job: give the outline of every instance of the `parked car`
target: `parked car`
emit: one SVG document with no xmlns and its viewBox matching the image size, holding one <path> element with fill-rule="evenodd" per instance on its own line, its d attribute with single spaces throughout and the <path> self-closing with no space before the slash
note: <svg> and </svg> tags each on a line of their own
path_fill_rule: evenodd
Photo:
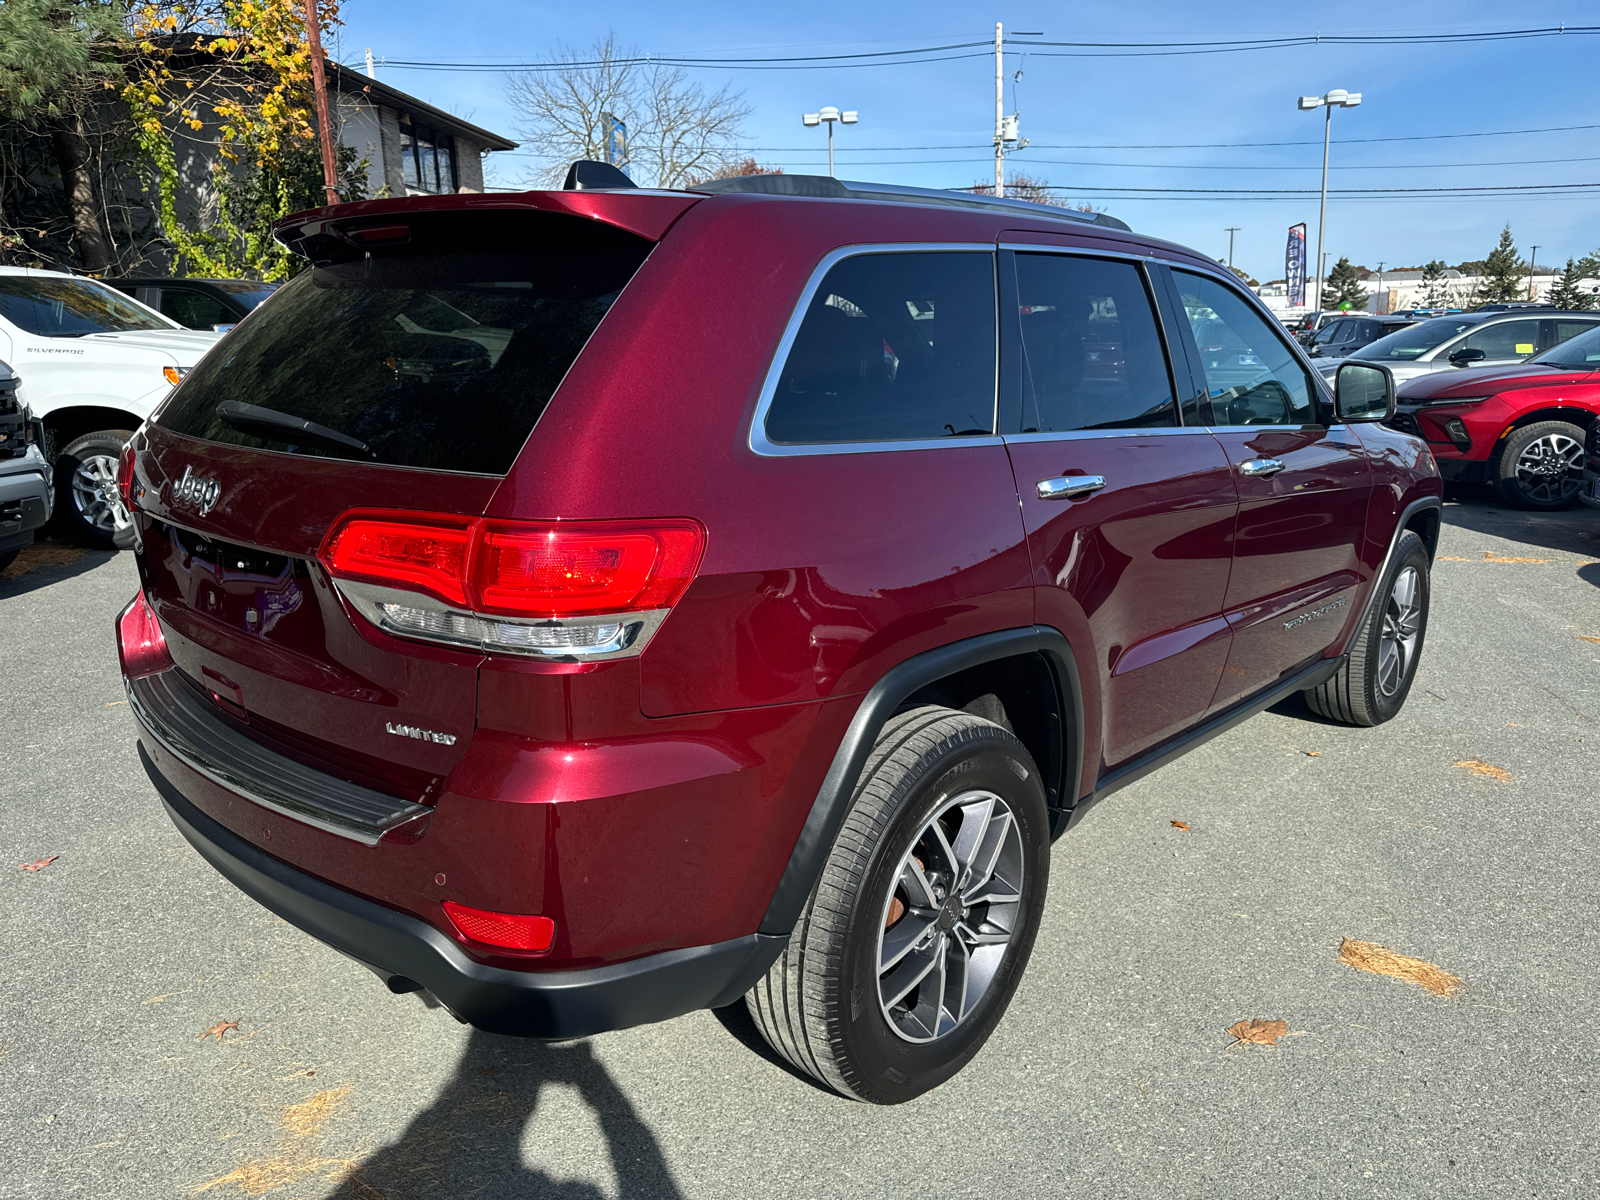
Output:
<svg viewBox="0 0 1600 1200">
<path fill-rule="evenodd" d="M 1600 326 L 1521 364 L 1428 374 L 1402 385 L 1392 427 L 1423 437 L 1433 450 L 1444 480 L 1492 484 L 1505 504 L 1522 509 L 1552 510 L 1570 505 L 1583 487 L 1584 446 L 1600 414 Z"/>
<path fill-rule="evenodd" d="M 186 328 L 226 333 L 279 287 L 278 283 L 231 279 L 169 278 L 131 278 L 105 281 L 111 286 L 155 309 Z"/>
<path fill-rule="evenodd" d="M 1323 325 L 1307 343 L 1308 354 L 1312 357 L 1330 360 L 1347 357 L 1379 338 L 1417 322 L 1408 317 L 1407 316 L 1345 315 Z"/>
<path fill-rule="evenodd" d="M 99 282 L 58 272 L 0 266 L 0 358 L 11 363 L 22 376 L 21 398 L 44 425 L 47 456 L 54 468 L 57 524 L 70 535 L 94 546 L 110 547 L 118 516 L 115 477 L 120 448 L 172 387 L 219 340 L 220 334 L 187 330 L 165 316 Z"/>
<path fill-rule="evenodd" d="M 1289 327 L 1294 337 L 1300 344 L 1305 345 L 1329 322 L 1347 314 L 1336 310 L 1308 312 L 1290 322 Z"/>
<path fill-rule="evenodd" d="M 42 427 L 18 397 L 18 381 L 7 364 L 0 361 L 0 570 L 5 570 L 33 540 L 35 531 L 48 523 L 52 510 L 51 470 L 44 456 Z"/>
<path fill-rule="evenodd" d="M 1600 326 L 1600 312 L 1546 310 L 1535 315 L 1514 311 L 1499 313 L 1468 313 L 1431 319 L 1398 330 L 1370 343 L 1350 358 L 1358 361 L 1383 364 L 1392 371 L 1399 385 L 1432 372 L 1456 368 L 1502 366 L 1517 363 Z M 1317 369 L 1330 378 L 1339 362 L 1318 362 Z"/>
<path fill-rule="evenodd" d="M 313 263 L 191 373 L 133 440 L 120 480 L 135 520 L 140 591 L 117 620 L 121 659 L 145 768 L 179 830 L 226 878 L 288 920 L 373 968 L 394 992 L 422 990 L 480 1029 L 547 1038 L 572 1038 L 738 1001 L 789 1063 L 849 1097 L 896 1103 L 938 1085 L 980 1050 L 1016 989 L 1043 915 L 1051 844 L 1098 800 L 1264 707 L 1300 692 L 1326 718 L 1371 726 L 1401 710 L 1423 645 L 1442 487 L 1424 442 L 1384 426 L 1395 396 L 1387 368 L 1344 366 L 1335 396 L 1255 297 L 1206 255 L 1134 233 L 1113 218 L 1000 199 L 790 175 L 720 180 L 689 192 L 637 191 L 614 169 L 580 163 L 570 191 L 366 201 L 290 217 L 278 236 Z"/>
</svg>

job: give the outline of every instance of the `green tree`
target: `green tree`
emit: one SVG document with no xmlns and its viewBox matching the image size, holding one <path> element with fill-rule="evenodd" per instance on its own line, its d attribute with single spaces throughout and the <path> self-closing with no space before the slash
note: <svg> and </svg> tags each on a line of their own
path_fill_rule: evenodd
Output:
<svg viewBox="0 0 1600 1200">
<path fill-rule="evenodd" d="M 1518 255 L 1508 223 L 1503 229 L 1496 247 L 1484 260 L 1482 284 L 1478 290 L 1477 299 L 1481 303 L 1513 301 L 1523 298 L 1526 287 L 1526 270 Z"/>
<path fill-rule="evenodd" d="M 1596 299 L 1594 295 L 1581 289 L 1579 285 L 1584 277 L 1580 264 L 1569 256 L 1562 278 L 1552 288 L 1548 298 L 1548 302 L 1561 309 L 1585 311 L 1593 307 Z"/>
<path fill-rule="evenodd" d="M 1423 266 L 1420 280 L 1423 292 L 1422 304 L 1427 307 L 1444 307 L 1448 300 L 1448 290 L 1443 278 L 1448 266 L 1441 260 L 1432 260 Z"/>
<path fill-rule="evenodd" d="M 126 10 L 120 0 L 6 0 L 0 7 L 0 118 L 49 137 L 60 170 L 66 207 L 71 218 L 79 265 L 91 272 L 106 271 L 112 259 L 94 182 L 86 124 L 92 104 L 122 73 L 120 55 L 125 43 Z M 0 213 L 0 244 L 6 237 L 5 215 Z"/>
<path fill-rule="evenodd" d="M 1357 268 L 1352 265 L 1347 257 L 1340 257 L 1324 282 L 1322 305 L 1323 309 L 1337 309 L 1347 301 L 1352 309 L 1364 309 L 1368 296 Z"/>
</svg>

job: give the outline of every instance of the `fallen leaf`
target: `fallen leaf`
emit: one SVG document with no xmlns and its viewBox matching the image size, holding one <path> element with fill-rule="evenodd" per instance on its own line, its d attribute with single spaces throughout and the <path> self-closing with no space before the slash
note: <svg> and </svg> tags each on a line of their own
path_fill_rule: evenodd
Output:
<svg viewBox="0 0 1600 1200">
<path fill-rule="evenodd" d="M 1584 635 L 1577 635 L 1579 640 L 1591 643 L 1600 644 L 1600 636 Z"/>
<path fill-rule="evenodd" d="M 1288 1025 L 1286 1021 L 1275 1019 L 1258 1019 L 1240 1020 L 1226 1030 L 1235 1040 L 1229 1047 L 1246 1043 L 1273 1046 L 1278 1039 L 1288 1034 Z"/>
<path fill-rule="evenodd" d="M 220 1021 L 215 1025 L 205 1030 L 196 1040 L 201 1040 L 214 1035 L 217 1041 L 221 1042 L 226 1031 L 233 1030 L 237 1031 L 240 1023 L 239 1019 L 231 1021 Z"/>
<path fill-rule="evenodd" d="M 36 873 L 42 870 L 56 860 L 60 854 L 54 854 L 47 857 L 37 859 L 31 864 L 19 864 L 21 870 Z"/>
<path fill-rule="evenodd" d="M 1304 754 L 1309 757 L 1320 757 L 1320 752 L 1314 751 L 1303 751 Z"/>
<path fill-rule="evenodd" d="M 1190 826 L 1181 820 L 1170 820 L 1170 827 L 1184 831 L 1190 831 Z"/>
<path fill-rule="evenodd" d="M 1474 775 L 1491 778 L 1501 782 L 1508 782 L 1514 777 L 1504 769 L 1483 761 L 1475 759 L 1457 761 L 1454 765 L 1459 768 L 1470 771 Z"/>
<path fill-rule="evenodd" d="M 1377 943 L 1353 940 L 1346 938 L 1341 940 L 1338 961 L 1357 970 L 1389 976 L 1416 984 L 1437 995 L 1451 997 L 1463 984 L 1463 980 L 1448 973 L 1434 963 L 1401 954 Z"/>
<path fill-rule="evenodd" d="M 1484 551 L 1483 562 L 1508 563 L 1545 564 L 1548 560 L 1535 557 L 1515 557 L 1497 556 L 1488 551 Z"/>
</svg>

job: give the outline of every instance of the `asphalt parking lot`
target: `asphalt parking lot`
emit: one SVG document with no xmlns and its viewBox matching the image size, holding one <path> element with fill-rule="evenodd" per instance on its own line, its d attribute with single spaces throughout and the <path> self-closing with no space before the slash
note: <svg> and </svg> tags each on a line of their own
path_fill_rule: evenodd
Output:
<svg viewBox="0 0 1600 1200">
<path fill-rule="evenodd" d="M 141 769 L 116 667 L 110 621 L 135 588 L 131 557 L 36 546 L 0 582 L 0 1197 L 534 1197 L 1273 1197 L 1594 1196 L 1600 1188 L 1596 1029 L 1600 1027 L 1600 906 L 1593 876 L 1600 821 L 1600 513 L 1518 514 L 1470 491 L 1448 504 L 1426 650 L 1407 710 L 1374 731 L 1324 724 L 1293 703 L 1260 716 L 1108 801 L 1056 847 L 1048 915 L 1020 992 L 992 1042 L 956 1080 L 908 1105 L 876 1109 L 820 1091 L 765 1056 L 741 1007 L 553 1047 L 472 1032 L 413 996 L 391 997 L 370 974 L 235 892 L 172 829 Z M 1370 941 L 1434 963 L 1465 982 L 1451 998 L 1337 961 L 1343 938 Z M 1232 1044 L 1226 1028 L 1251 1017 L 1288 1023 L 1276 1045 Z"/>
</svg>

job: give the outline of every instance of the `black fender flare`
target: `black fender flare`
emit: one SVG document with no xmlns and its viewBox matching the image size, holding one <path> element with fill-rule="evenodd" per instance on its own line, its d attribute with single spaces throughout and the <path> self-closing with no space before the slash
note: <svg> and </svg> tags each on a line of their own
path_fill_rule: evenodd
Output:
<svg viewBox="0 0 1600 1200">
<path fill-rule="evenodd" d="M 1035 625 L 976 636 L 921 653 L 894 666 L 869 689 L 857 710 L 835 754 L 757 932 L 782 937 L 791 933 L 819 876 L 855 796 L 861 771 L 883 726 L 907 697 L 939 679 L 987 662 L 1031 654 L 1042 655 L 1052 669 L 1057 692 L 1058 736 L 1063 739 L 1062 778 L 1056 785 L 1058 800 L 1068 808 L 1078 789 L 1083 759 L 1083 709 L 1077 661 L 1065 636 L 1053 627 Z M 1052 829 L 1063 828 L 1062 809 L 1052 813 Z"/>
</svg>

